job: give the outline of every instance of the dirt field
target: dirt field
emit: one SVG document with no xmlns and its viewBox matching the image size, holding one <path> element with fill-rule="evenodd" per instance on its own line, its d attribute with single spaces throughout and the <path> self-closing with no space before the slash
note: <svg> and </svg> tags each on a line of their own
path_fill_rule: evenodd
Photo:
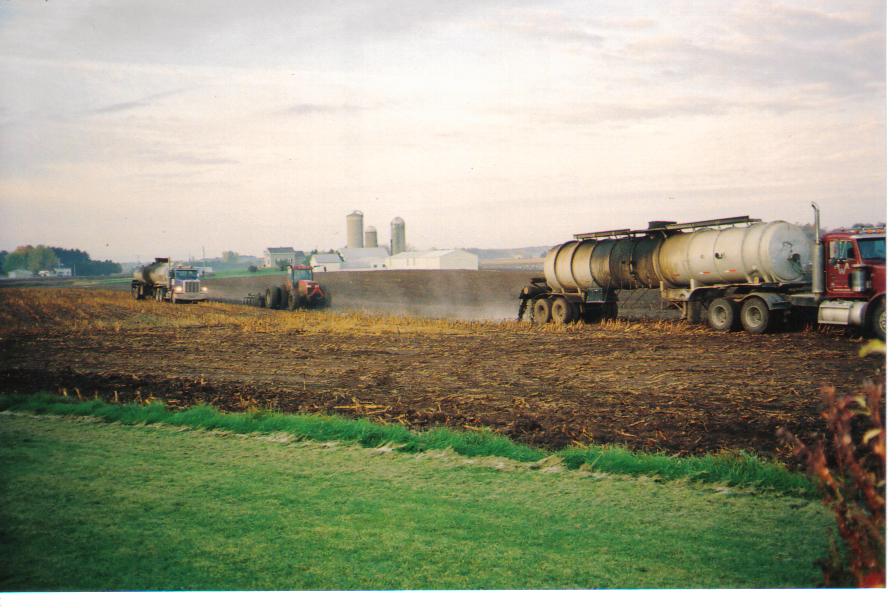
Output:
<svg viewBox="0 0 896 608">
<path fill-rule="evenodd" d="M 749 449 L 767 456 L 777 451 L 775 428 L 785 426 L 805 437 L 821 427 L 816 414 L 818 387 L 825 382 L 852 391 L 881 366 L 880 360 L 857 358 L 858 341 L 841 332 L 807 332 L 764 335 L 724 334 L 671 322 L 617 322 L 593 325 L 535 327 L 511 322 L 467 322 L 338 313 L 272 311 L 224 304 L 176 305 L 131 301 L 126 293 L 59 289 L 4 289 L 0 291 L 0 379 L 3 391 L 63 390 L 86 397 L 96 394 L 115 400 L 162 398 L 174 407 L 205 401 L 227 410 L 262 408 L 359 416 L 421 428 L 442 425 L 464 428 L 486 427 L 531 444 L 556 447 L 579 443 L 618 443 L 641 449 L 692 455 L 724 449 Z"/>
</svg>

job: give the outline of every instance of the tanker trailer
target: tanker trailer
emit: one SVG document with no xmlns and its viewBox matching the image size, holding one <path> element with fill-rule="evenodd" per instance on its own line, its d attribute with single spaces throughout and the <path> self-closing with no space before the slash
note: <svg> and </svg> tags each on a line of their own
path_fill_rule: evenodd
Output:
<svg viewBox="0 0 896 608">
<path fill-rule="evenodd" d="M 884 237 L 868 231 L 820 236 L 818 212 L 815 205 L 816 236 L 814 245 L 800 227 L 783 221 L 767 222 L 743 216 L 687 223 L 653 222 L 644 230 L 622 229 L 574 235 L 576 239 L 556 246 L 547 253 L 544 264 L 544 278 L 536 278 L 520 292 L 519 319 L 528 311 L 534 323 L 590 321 L 617 317 L 619 290 L 659 288 L 663 304 L 679 310 L 682 318 L 694 323 L 705 320 L 710 327 L 724 332 L 743 328 L 752 333 L 763 333 L 790 319 L 806 319 L 823 323 L 860 326 L 883 338 L 885 331 Z M 834 289 L 837 283 L 847 283 L 847 288 Z M 835 250 L 838 246 L 845 252 L 841 257 Z"/>
<path fill-rule="evenodd" d="M 140 300 L 150 297 L 158 301 L 181 302 L 199 302 L 207 300 L 208 288 L 200 283 L 198 268 L 186 265 L 174 265 L 169 258 L 155 258 L 155 262 L 135 269 L 131 284 L 132 297 L 136 300 Z"/>
</svg>

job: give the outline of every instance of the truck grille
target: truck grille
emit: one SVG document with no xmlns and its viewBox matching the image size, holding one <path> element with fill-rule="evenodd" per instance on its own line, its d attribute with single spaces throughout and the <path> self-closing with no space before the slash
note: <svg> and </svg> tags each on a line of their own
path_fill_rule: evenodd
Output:
<svg viewBox="0 0 896 608">
<path fill-rule="evenodd" d="M 200 292 L 200 281 L 184 281 L 184 289 L 185 293 L 196 293 Z"/>
</svg>

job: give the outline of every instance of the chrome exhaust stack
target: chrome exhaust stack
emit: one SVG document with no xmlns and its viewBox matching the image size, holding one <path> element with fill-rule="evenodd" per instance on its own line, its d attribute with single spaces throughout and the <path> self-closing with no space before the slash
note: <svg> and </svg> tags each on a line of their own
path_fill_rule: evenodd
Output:
<svg viewBox="0 0 896 608">
<path fill-rule="evenodd" d="M 812 292 L 816 300 L 820 300 L 824 292 L 824 256 L 823 245 L 821 241 L 820 228 L 820 211 L 815 202 L 811 202 L 814 213 L 815 241 L 812 252 Z"/>
</svg>

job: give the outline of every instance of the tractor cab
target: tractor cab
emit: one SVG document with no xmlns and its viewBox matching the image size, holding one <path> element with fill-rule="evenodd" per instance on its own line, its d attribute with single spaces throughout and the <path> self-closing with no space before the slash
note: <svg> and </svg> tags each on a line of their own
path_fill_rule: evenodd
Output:
<svg viewBox="0 0 896 608">
<path fill-rule="evenodd" d="M 290 283 L 294 286 L 296 286 L 298 281 L 313 281 L 313 272 L 311 266 L 301 265 L 290 265 L 288 268 L 290 279 Z"/>
</svg>

